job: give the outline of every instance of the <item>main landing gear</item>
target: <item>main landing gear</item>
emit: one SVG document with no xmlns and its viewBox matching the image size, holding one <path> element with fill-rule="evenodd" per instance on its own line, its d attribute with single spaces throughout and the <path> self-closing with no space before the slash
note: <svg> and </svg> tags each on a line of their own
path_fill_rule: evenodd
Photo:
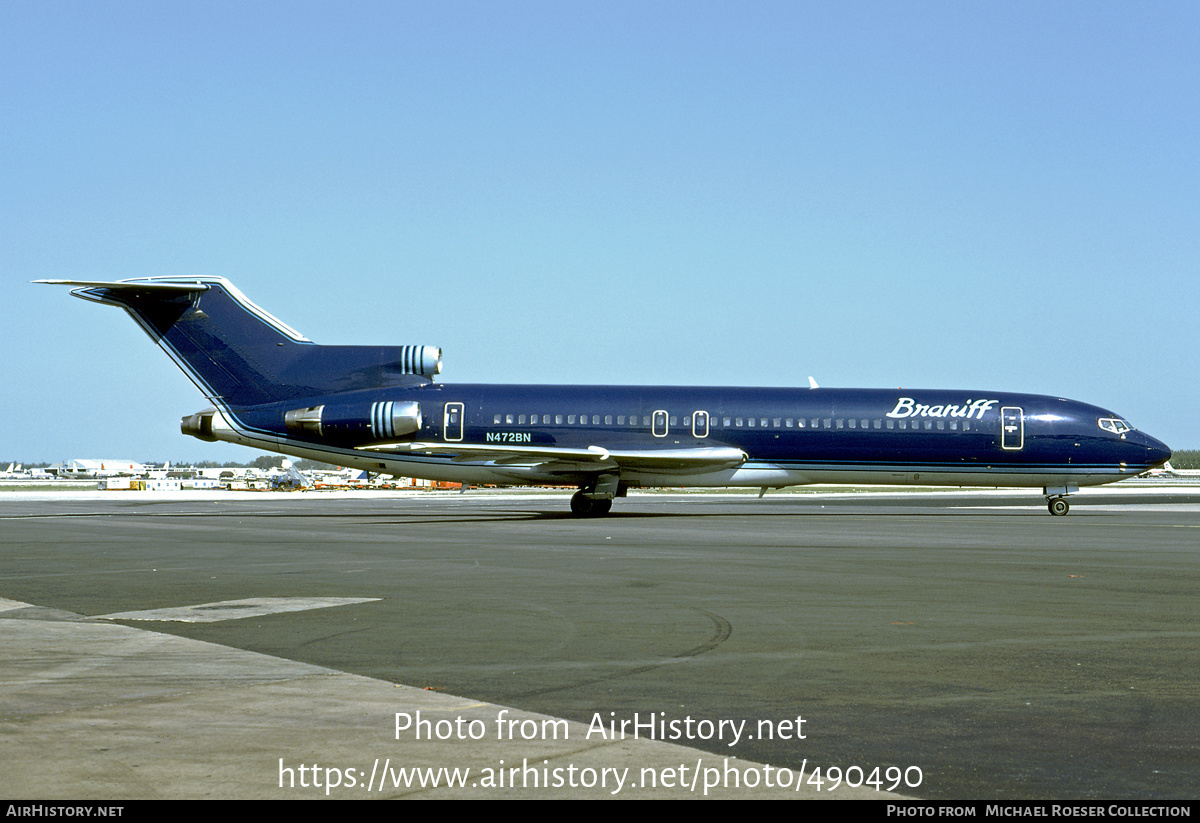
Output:
<svg viewBox="0 0 1200 823">
<path fill-rule="evenodd" d="M 583 490 L 575 493 L 571 499 L 571 512 L 578 517 L 587 517 L 602 516 L 608 514 L 612 505 L 612 498 L 603 498 L 597 499 L 586 496 Z"/>
<path fill-rule="evenodd" d="M 620 483 L 619 474 L 601 474 L 574 494 L 571 500 L 571 509 L 574 516 L 579 517 L 590 517 L 603 516 L 609 513 L 614 498 L 619 496 L 624 497 L 626 489 Z"/>
</svg>

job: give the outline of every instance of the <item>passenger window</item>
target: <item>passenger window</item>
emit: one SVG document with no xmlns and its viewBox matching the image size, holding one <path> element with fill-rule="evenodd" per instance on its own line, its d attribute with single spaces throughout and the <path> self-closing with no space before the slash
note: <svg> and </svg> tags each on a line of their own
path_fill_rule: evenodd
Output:
<svg viewBox="0 0 1200 823">
<path fill-rule="evenodd" d="M 494 421 L 493 422 L 497 425 L 501 423 L 501 415 L 497 413 L 494 417 Z"/>
</svg>

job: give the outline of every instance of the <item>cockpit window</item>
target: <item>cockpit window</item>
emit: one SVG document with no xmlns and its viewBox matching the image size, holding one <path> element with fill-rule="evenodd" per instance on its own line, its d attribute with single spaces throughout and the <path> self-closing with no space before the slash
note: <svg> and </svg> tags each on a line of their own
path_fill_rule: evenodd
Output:
<svg viewBox="0 0 1200 823">
<path fill-rule="evenodd" d="M 1115 434 L 1122 434 L 1133 429 L 1125 420 L 1117 418 L 1099 418 L 1098 423 L 1099 427 Z"/>
</svg>

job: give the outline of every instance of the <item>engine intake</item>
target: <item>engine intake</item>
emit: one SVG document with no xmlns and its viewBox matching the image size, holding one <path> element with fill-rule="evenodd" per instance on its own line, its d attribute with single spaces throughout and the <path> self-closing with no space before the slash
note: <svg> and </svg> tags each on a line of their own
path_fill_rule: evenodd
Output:
<svg viewBox="0 0 1200 823">
<path fill-rule="evenodd" d="M 397 364 L 401 372 L 407 374 L 416 374 L 431 378 L 440 373 L 442 368 L 442 353 L 440 348 L 433 346 L 405 346 L 402 350 L 402 358 Z"/>
</svg>

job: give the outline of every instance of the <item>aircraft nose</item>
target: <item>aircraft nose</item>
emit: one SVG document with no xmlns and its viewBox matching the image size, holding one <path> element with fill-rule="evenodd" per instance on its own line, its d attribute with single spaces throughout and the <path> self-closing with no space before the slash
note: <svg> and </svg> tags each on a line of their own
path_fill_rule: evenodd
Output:
<svg viewBox="0 0 1200 823">
<path fill-rule="evenodd" d="M 1168 461 L 1172 455 L 1171 449 L 1162 442 L 1148 435 L 1143 435 L 1146 452 L 1146 462 L 1149 467 L 1155 467 L 1160 466 Z"/>
<path fill-rule="evenodd" d="M 1167 462 L 1172 457 L 1172 450 L 1160 441 L 1155 440 L 1154 445 L 1150 450 L 1154 461 L 1160 465 Z"/>
</svg>

